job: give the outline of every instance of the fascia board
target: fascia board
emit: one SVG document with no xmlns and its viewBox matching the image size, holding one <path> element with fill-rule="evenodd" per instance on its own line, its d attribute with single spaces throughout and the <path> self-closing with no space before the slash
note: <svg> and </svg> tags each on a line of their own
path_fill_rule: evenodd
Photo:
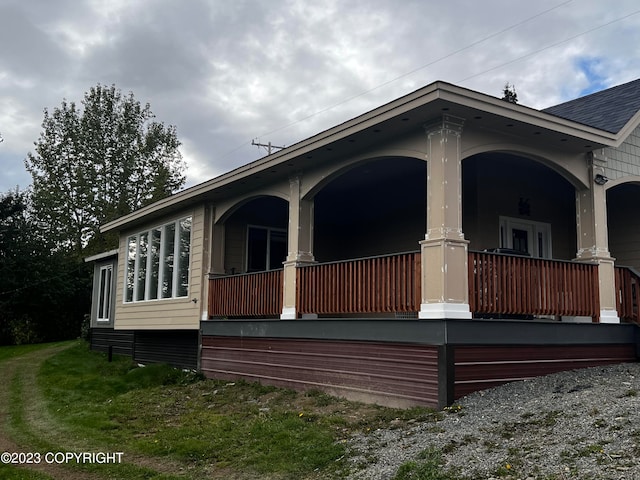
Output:
<svg viewBox="0 0 640 480">
<path fill-rule="evenodd" d="M 621 145 L 627 138 L 640 124 L 640 111 L 638 111 L 625 125 L 616 135 L 617 139 L 616 144 L 611 146 L 617 147 Z"/>
<path fill-rule="evenodd" d="M 89 263 L 95 261 L 101 260 L 117 256 L 119 250 L 115 249 L 87 257 L 84 259 L 85 263 Z"/>
<path fill-rule="evenodd" d="M 590 142 L 613 147 L 618 140 L 617 135 L 592 127 L 578 123 L 522 105 L 509 103 L 495 97 L 488 96 L 480 93 L 462 89 L 464 92 L 456 91 L 456 87 L 449 90 L 443 90 L 440 97 L 444 100 L 480 111 L 501 116 L 507 119 L 536 126 L 586 140 Z"/>
<path fill-rule="evenodd" d="M 416 108 L 424 106 L 437 99 L 497 115 L 516 121 L 530 124 L 587 140 L 591 142 L 613 147 L 619 140 L 616 135 L 589 127 L 524 106 L 516 104 L 511 104 L 500 99 L 444 82 L 438 81 L 301 141 L 275 153 L 244 165 L 212 179 L 179 192 L 175 194 L 101 226 L 100 231 L 105 232 L 121 229 L 130 223 L 138 220 L 147 215 L 190 201 L 194 201 L 210 192 L 219 188 L 307 154 L 397 116 L 403 115 Z"/>
<path fill-rule="evenodd" d="M 436 99 L 439 81 L 428 86 L 322 132 L 273 154 L 237 168 L 215 178 L 184 190 L 175 194 L 101 226 L 99 231 L 104 232 L 116 230 L 149 214 L 157 212 L 174 205 L 194 199 L 216 189 L 246 177 L 274 167 L 290 160 L 307 154 L 317 149 L 376 125 L 388 119 L 401 114 Z"/>
</svg>

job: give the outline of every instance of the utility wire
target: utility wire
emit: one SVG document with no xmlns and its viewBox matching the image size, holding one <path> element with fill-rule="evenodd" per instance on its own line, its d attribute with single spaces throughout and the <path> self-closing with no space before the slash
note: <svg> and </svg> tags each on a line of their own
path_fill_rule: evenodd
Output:
<svg viewBox="0 0 640 480">
<path fill-rule="evenodd" d="M 347 103 L 406 77 L 469 49 L 523 25 L 552 11 L 562 7 L 572 2 L 574 0 L 566 0 L 566 1 L 498 31 L 431 61 L 414 69 L 375 86 L 372 88 L 349 97 L 306 116 L 277 128 L 257 137 L 258 138 L 268 136 L 283 130 Z M 220 158 L 225 158 L 233 153 L 250 144 L 248 140 L 235 148 L 223 154 Z"/>
<path fill-rule="evenodd" d="M 261 136 L 267 136 L 282 130 L 320 114 L 342 105 L 372 92 L 406 77 L 467 50 L 516 28 L 535 19 L 572 2 L 574 0 L 568 0 L 564 2 L 501 30 L 447 54 L 412 70 L 380 84 L 368 90 L 359 93 L 329 106 L 307 116 L 271 131 Z"/>
<path fill-rule="evenodd" d="M 516 58 L 507 62 L 502 63 L 494 67 L 482 71 L 478 73 L 464 78 L 458 81 L 458 83 L 462 83 L 473 78 L 480 76 L 503 67 L 517 62 L 524 59 L 538 54 L 544 51 L 575 39 L 579 37 L 593 32 L 613 24 L 631 17 L 640 13 L 640 9 L 621 17 L 610 21 L 606 23 L 590 29 L 560 41 L 551 44 L 547 46 Z"/>
<path fill-rule="evenodd" d="M 436 59 L 419 67 L 380 84 L 368 90 L 361 92 L 297 120 L 291 122 L 266 133 L 260 137 L 268 136 L 300 123 L 320 114 L 328 111 L 397 81 L 435 64 L 469 49 L 518 27 L 545 14 L 571 3 L 573 0 L 566 1 L 492 34 Z M 640 10 L 638 10 L 582 32 L 529 53 L 523 55 L 517 58 L 500 64 L 494 67 L 489 68 L 459 80 L 457 83 L 461 83 L 514 63 L 570 41 L 626 19 L 638 14 Z M 224 158 L 233 153 L 250 144 L 249 140 L 235 148 L 227 152 L 220 158 Z"/>
</svg>

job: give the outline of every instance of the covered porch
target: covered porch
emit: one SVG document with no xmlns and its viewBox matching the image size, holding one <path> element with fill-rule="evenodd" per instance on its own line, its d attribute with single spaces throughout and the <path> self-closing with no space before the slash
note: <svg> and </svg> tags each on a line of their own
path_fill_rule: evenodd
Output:
<svg viewBox="0 0 640 480">
<path fill-rule="evenodd" d="M 428 159 L 395 155 L 365 155 L 348 162 L 298 172 L 277 188 L 216 209 L 212 216 L 211 259 L 205 319 L 294 319 L 367 317 L 439 319 L 517 319 L 599 323 L 638 322 L 638 271 L 618 265 L 609 250 L 610 235 L 617 252 L 639 233 L 626 227 L 633 212 L 617 216 L 611 236 L 607 230 L 607 189 L 595 181 L 601 171 L 601 161 L 595 157 L 518 153 L 507 148 L 479 150 L 474 141 L 465 155 L 458 119 L 446 117 L 427 128 Z M 628 198 L 613 199 L 612 204 L 618 214 Z M 637 269 L 632 254 L 624 253 Z"/>
<path fill-rule="evenodd" d="M 467 120 L 444 113 L 412 136 L 387 137 L 387 144 L 369 144 L 366 150 L 357 150 L 357 138 L 345 142 L 345 155 L 337 156 L 333 147 L 304 156 L 304 165 L 279 190 L 279 218 L 266 228 L 286 235 L 286 256 L 263 271 L 228 271 L 236 244 L 228 231 L 233 219 L 250 231 L 249 217 L 226 218 L 226 208 L 214 216 L 212 261 L 206 314 L 201 323 L 201 368 L 206 375 L 224 378 L 242 378 L 301 389 L 316 388 L 350 398 L 399 406 L 420 404 L 441 407 L 475 390 L 561 370 L 637 360 L 638 356 L 639 291 L 640 277 L 635 269 L 616 262 L 615 254 L 637 236 L 635 210 L 626 208 L 626 192 L 611 198 L 617 217 L 609 231 L 605 161 L 595 146 L 541 129 L 518 128 L 517 122 L 506 124 L 508 134 L 485 128 L 483 115 L 466 115 Z M 625 251 L 622 259 L 638 269 L 632 253 Z M 224 238 L 227 245 L 216 250 L 215 238 Z M 277 210 L 256 204 L 254 212 Z M 253 248 L 247 244 L 245 266 Z M 274 250 L 266 247 L 265 258 Z"/>
</svg>

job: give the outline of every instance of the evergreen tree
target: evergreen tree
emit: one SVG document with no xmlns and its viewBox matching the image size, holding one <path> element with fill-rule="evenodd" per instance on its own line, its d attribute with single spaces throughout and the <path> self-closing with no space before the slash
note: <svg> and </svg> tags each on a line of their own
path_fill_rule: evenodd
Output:
<svg viewBox="0 0 640 480">
<path fill-rule="evenodd" d="M 0 195 L 0 344 L 29 343 L 77 337 L 82 316 L 88 310 L 90 286 L 87 266 L 69 260 L 63 252 L 55 251 L 54 246 L 30 212 L 29 193 L 16 190 Z"/>
<path fill-rule="evenodd" d="M 507 101 L 507 102 L 517 104 L 518 102 L 517 94 L 514 85 L 510 85 L 507 81 L 503 89 L 503 95 L 502 100 Z"/>
</svg>

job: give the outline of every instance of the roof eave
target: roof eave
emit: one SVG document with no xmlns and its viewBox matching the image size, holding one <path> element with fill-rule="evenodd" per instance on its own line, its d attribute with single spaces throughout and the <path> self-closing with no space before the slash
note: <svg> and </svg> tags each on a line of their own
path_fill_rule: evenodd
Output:
<svg viewBox="0 0 640 480">
<path fill-rule="evenodd" d="M 119 250 L 115 249 L 90 256 L 84 258 L 85 263 L 89 263 L 95 261 L 103 260 L 109 258 L 111 258 L 117 256 Z"/>
<path fill-rule="evenodd" d="M 299 142 L 275 153 L 244 165 L 212 179 L 179 192 L 101 226 L 100 231 L 105 232 L 122 229 L 148 215 L 160 212 L 171 207 L 175 208 L 180 204 L 188 205 L 216 189 L 302 156 L 371 127 L 392 117 L 403 115 L 413 109 L 439 99 L 483 111 L 499 115 L 512 120 L 527 123 L 584 139 L 596 145 L 613 146 L 618 140 L 617 135 L 590 127 L 521 105 L 509 103 L 497 98 L 447 83 L 438 81 Z"/>
</svg>

